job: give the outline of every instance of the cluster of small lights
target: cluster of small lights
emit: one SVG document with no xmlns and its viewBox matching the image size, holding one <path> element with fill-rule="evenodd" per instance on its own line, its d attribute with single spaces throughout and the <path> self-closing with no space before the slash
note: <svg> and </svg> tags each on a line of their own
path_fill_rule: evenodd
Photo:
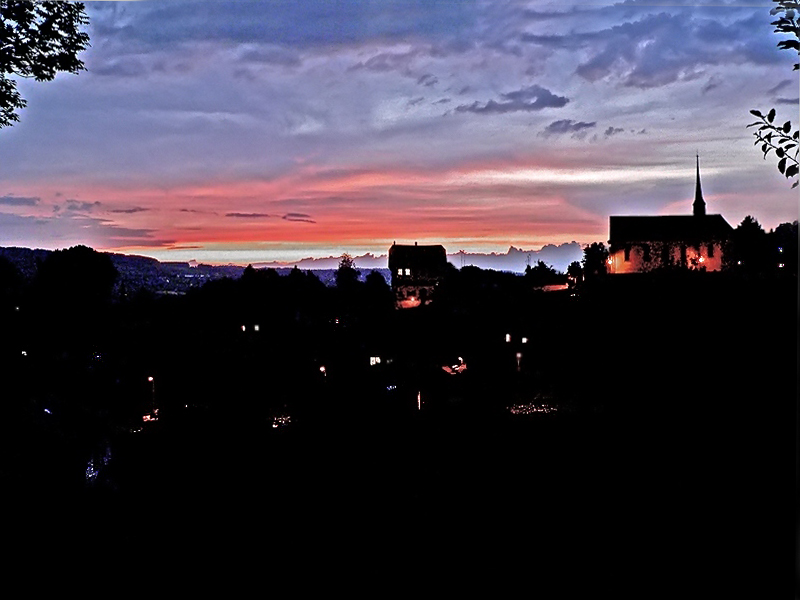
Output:
<svg viewBox="0 0 800 600">
<path fill-rule="evenodd" d="M 272 423 L 272 428 L 276 428 L 288 425 L 291 421 L 291 417 L 287 415 L 277 416 L 273 418 Z"/>
<path fill-rule="evenodd" d="M 397 386 L 395 385 L 390 385 L 386 387 L 387 392 L 388 391 L 393 391 L 397 389 Z"/>
<path fill-rule="evenodd" d="M 87 465 L 85 475 L 87 481 L 93 481 L 98 477 L 99 471 L 95 468 L 93 459 L 90 459 Z"/>
<path fill-rule="evenodd" d="M 557 407 L 541 404 L 530 403 L 526 404 L 521 404 L 513 405 L 508 409 L 512 414 L 519 415 L 525 415 L 539 413 L 548 413 L 557 412 Z"/>
</svg>

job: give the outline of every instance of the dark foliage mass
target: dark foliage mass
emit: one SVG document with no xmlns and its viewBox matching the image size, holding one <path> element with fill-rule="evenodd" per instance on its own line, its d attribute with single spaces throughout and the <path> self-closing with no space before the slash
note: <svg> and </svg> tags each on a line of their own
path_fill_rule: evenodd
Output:
<svg viewBox="0 0 800 600">
<path fill-rule="evenodd" d="M 183 295 L 134 293 L 112 296 L 113 273 L 101 254 L 80 247 L 50 255 L 29 280 L 10 263 L 0 260 L 4 405 L 3 482 L 15 495 L 16 541 L 32 549 L 42 538 L 66 551 L 139 552 L 168 540 L 184 557 L 250 548 L 249 540 L 260 539 L 256 553 L 282 555 L 311 546 L 326 553 L 341 539 L 382 562 L 408 546 L 423 557 L 435 540 L 438 562 L 508 545 L 509 538 L 526 541 L 518 552 L 563 584 L 576 569 L 598 583 L 618 560 L 630 566 L 629 585 L 646 585 L 679 544 L 683 563 L 699 565 L 674 577 L 719 589 L 721 581 L 702 579 L 711 571 L 773 558 L 774 536 L 789 512 L 796 385 L 796 268 L 706 273 L 675 270 L 638 276 L 580 278 L 575 263 L 572 288 L 548 293 L 527 276 L 450 265 L 431 306 L 395 311 L 393 293 L 380 273 L 326 287 L 312 272 L 246 268 L 239 277 L 218 278 Z M 774 238 L 796 253 L 797 223 L 766 233 L 751 219 L 740 226 L 742 256 L 759 256 L 759 244 Z M 743 513 L 758 512 L 758 528 L 743 537 Z M 600 245 L 587 249 L 587 269 L 605 256 Z M 753 488 L 770 501 L 753 505 Z M 552 278 L 545 264 L 530 270 Z"/>
<path fill-rule="evenodd" d="M 48 1 L 33 2 L 28 0 L 0 0 L 0 128 L 10 125 L 19 120 L 17 110 L 24 108 L 26 103 L 17 90 L 16 82 L 8 76 L 30 78 L 40 81 L 52 81 L 58 72 L 77 73 L 85 68 L 78 54 L 89 46 L 89 36 L 81 28 L 89 23 L 83 3 L 74 2 Z"/>
</svg>

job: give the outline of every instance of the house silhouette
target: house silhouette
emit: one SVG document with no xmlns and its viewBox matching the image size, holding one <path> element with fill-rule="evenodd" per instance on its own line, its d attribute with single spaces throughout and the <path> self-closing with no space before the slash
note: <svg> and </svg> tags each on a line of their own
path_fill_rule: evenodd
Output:
<svg viewBox="0 0 800 600">
<path fill-rule="evenodd" d="M 393 243 L 389 250 L 388 257 L 388 264 L 392 277 L 392 287 L 395 297 L 395 308 L 411 308 L 430 304 L 434 293 L 445 273 L 447 265 L 446 249 L 441 245 L 400 245 Z"/>
</svg>

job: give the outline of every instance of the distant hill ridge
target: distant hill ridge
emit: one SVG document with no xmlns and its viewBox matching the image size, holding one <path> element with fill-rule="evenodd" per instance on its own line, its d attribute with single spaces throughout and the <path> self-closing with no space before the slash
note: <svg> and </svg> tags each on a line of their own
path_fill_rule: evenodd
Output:
<svg viewBox="0 0 800 600">
<path fill-rule="evenodd" d="M 118 284 L 123 285 L 128 293 L 144 288 L 159 293 L 174 293 L 181 294 L 210 280 L 226 277 L 239 278 L 246 265 L 209 265 L 196 262 L 162 261 L 149 257 L 107 252 L 102 252 L 110 257 L 120 276 Z M 458 268 L 465 266 L 475 266 L 483 269 L 523 273 L 527 264 L 534 266 L 539 259 L 558 271 L 565 272 L 571 262 L 581 260 L 583 252 L 582 246 L 575 241 L 559 245 L 547 245 L 538 251 L 526 251 L 511 246 L 506 253 L 475 253 L 459 252 L 447 255 L 448 261 Z M 253 268 L 272 268 L 282 275 L 288 274 L 295 266 L 303 271 L 311 270 L 327 285 L 333 285 L 340 257 L 308 258 L 292 263 L 274 262 L 253 263 Z M 0 256 L 9 260 L 27 280 L 35 276 L 38 262 L 45 260 L 52 250 L 17 247 L 0 247 Z M 373 270 L 378 271 L 390 283 L 387 255 L 375 255 L 367 253 L 353 258 L 362 280 Z"/>
<path fill-rule="evenodd" d="M 558 271 L 565 272 L 570 263 L 581 260 L 583 256 L 583 246 L 577 242 L 573 241 L 559 245 L 549 244 L 538 250 L 525 250 L 510 246 L 506 253 L 481 253 L 459 252 L 446 254 L 448 261 L 458 268 L 465 266 L 474 266 L 485 269 L 523 273 L 528 264 L 535 266 L 536 262 L 541 260 Z M 307 258 L 294 262 L 277 262 L 279 261 L 253 263 L 253 268 L 276 268 L 296 266 L 303 270 L 337 269 L 340 257 L 327 257 L 325 258 Z M 376 255 L 367 253 L 353 258 L 358 269 L 388 269 L 388 254 Z"/>
</svg>

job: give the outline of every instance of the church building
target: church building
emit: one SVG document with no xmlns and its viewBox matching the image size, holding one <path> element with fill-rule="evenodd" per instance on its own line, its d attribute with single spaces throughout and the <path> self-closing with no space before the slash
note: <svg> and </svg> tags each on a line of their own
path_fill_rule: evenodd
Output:
<svg viewBox="0 0 800 600">
<path fill-rule="evenodd" d="M 721 271 L 724 252 L 734 230 L 720 214 L 706 214 L 706 207 L 701 188 L 698 155 L 695 196 L 692 215 L 646 216 L 611 216 L 609 223 L 609 248 L 608 271 L 612 274 L 648 272 L 662 267 L 679 266 L 691 269 L 710 271 Z"/>
</svg>

